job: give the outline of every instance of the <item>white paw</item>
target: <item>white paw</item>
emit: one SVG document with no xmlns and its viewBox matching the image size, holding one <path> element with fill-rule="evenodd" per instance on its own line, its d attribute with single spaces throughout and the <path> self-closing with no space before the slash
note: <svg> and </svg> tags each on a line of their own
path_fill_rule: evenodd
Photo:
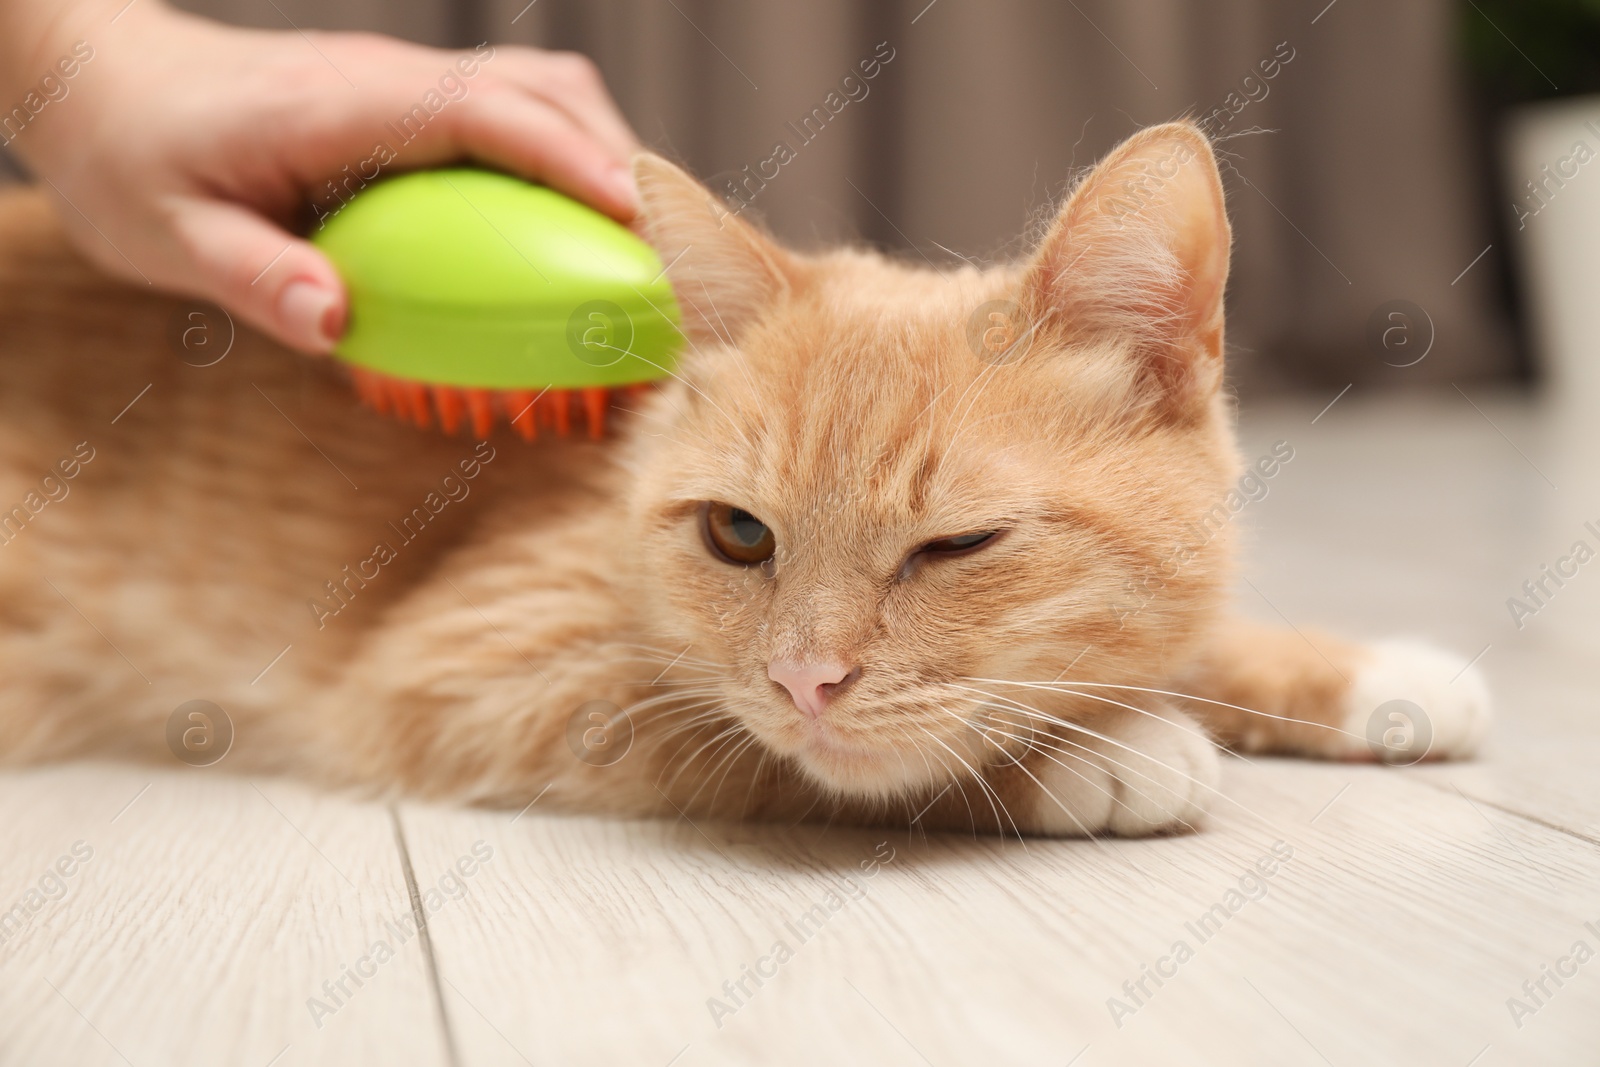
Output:
<svg viewBox="0 0 1600 1067">
<path fill-rule="evenodd" d="M 1097 738 L 1074 730 L 1069 735 L 1074 744 L 1059 746 L 1072 752 L 1053 752 L 1035 773 L 1042 786 L 1032 815 L 1037 832 L 1054 836 L 1077 836 L 1100 832 L 1137 836 L 1195 828 L 1214 794 L 1221 767 L 1215 746 L 1193 719 L 1175 710 L 1158 706 L 1147 713 L 1128 712 L 1096 724 Z"/>
<path fill-rule="evenodd" d="M 1372 645 L 1344 698 L 1342 756 L 1408 765 L 1423 759 L 1456 759 L 1474 755 L 1486 733 L 1490 716 L 1490 697 L 1481 673 L 1463 658 L 1419 641 L 1396 639 Z"/>
</svg>

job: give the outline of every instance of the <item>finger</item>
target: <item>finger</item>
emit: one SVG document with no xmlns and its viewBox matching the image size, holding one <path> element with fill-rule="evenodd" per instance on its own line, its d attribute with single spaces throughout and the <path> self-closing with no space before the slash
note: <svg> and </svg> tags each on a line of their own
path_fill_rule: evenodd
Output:
<svg viewBox="0 0 1600 1067">
<path fill-rule="evenodd" d="M 636 214 L 639 205 L 630 167 L 559 110 L 508 87 L 502 91 L 477 93 L 451 114 L 458 149 L 478 159 L 543 182 L 626 222 Z"/>
<path fill-rule="evenodd" d="M 597 66 L 587 57 L 577 53 L 542 53 L 518 49 L 508 51 L 505 64 L 497 72 L 501 77 L 564 112 L 578 125 L 587 130 L 622 162 L 627 162 L 638 150 L 638 138 L 614 102 Z"/>
<path fill-rule="evenodd" d="M 343 285 L 330 262 L 305 240 L 295 237 L 245 207 L 220 201 L 188 200 L 176 209 L 173 218 L 174 233 L 187 261 L 180 269 L 188 276 L 169 279 L 175 287 L 202 294 L 245 321 L 287 345 L 309 353 L 328 353 L 343 331 L 348 306 Z"/>
</svg>

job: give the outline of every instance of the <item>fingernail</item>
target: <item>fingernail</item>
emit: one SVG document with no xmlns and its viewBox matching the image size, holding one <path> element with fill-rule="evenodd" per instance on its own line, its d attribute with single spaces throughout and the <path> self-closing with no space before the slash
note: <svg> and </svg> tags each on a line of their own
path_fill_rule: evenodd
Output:
<svg viewBox="0 0 1600 1067">
<path fill-rule="evenodd" d="M 605 180 L 607 186 L 617 198 L 620 204 L 627 206 L 630 210 L 637 211 L 640 205 L 637 188 L 631 168 L 624 166 L 617 166 L 610 171 Z"/>
<path fill-rule="evenodd" d="M 325 351 L 332 347 L 341 333 L 341 313 L 338 307 L 337 294 L 311 281 L 296 281 L 287 286 L 280 297 L 278 312 L 286 331 L 314 350 Z"/>
</svg>

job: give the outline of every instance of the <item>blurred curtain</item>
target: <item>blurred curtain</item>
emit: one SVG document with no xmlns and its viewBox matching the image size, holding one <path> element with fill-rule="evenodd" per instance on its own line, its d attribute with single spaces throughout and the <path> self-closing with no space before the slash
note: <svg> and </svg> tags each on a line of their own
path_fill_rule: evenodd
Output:
<svg viewBox="0 0 1600 1067">
<path fill-rule="evenodd" d="M 1013 254 L 1074 176 L 1134 128 L 1181 115 L 1239 109 L 1218 127 L 1236 243 L 1230 298 L 1230 351 L 1236 379 L 1249 386 L 1444 381 L 1511 372 L 1514 351 L 1498 288 L 1499 248 L 1468 268 L 1492 240 L 1481 166 L 1455 68 L 1454 7 L 1446 0 L 960 0 L 485 0 L 184 0 L 194 10 L 253 25 L 373 29 L 453 47 L 488 39 L 581 50 L 595 57 L 644 141 L 708 178 L 768 161 L 780 140 L 796 151 L 751 204 L 777 234 L 802 246 L 854 237 L 930 262 Z M 1424 308 L 1438 335 L 1426 360 L 1404 370 L 1387 366 L 1367 338 L 1376 309 L 1398 299 Z M 894 57 L 808 143 L 795 131 L 882 42 Z"/>
</svg>

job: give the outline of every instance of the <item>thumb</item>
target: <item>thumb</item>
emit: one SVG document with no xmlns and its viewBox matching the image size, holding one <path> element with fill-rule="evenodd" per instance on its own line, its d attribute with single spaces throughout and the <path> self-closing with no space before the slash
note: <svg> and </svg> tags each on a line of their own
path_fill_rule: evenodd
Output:
<svg viewBox="0 0 1600 1067">
<path fill-rule="evenodd" d="M 170 279 L 178 288 L 205 295 L 240 318 L 284 344 L 308 353 L 328 353 L 343 331 L 347 314 L 346 290 L 331 263 L 316 248 L 241 205 L 212 200 L 191 200 L 180 206 L 173 218 L 174 231 L 187 261 L 179 269 L 184 276 Z"/>
</svg>

